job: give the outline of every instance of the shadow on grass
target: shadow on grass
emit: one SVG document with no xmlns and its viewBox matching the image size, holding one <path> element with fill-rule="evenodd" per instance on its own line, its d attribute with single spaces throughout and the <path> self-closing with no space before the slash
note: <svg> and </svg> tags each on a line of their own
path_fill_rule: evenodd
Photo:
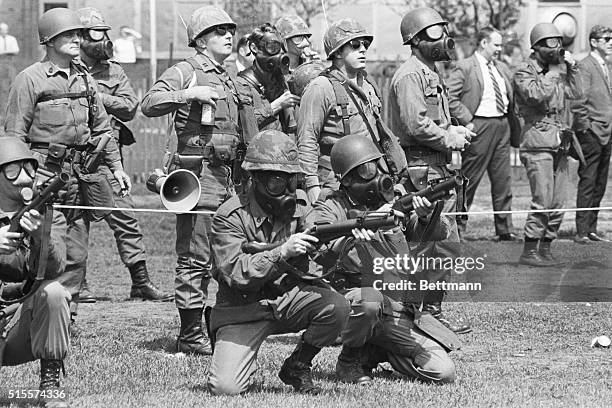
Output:
<svg viewBox="0 0 612 408">
<path fill-rule="evenodd" d="M 30 407 L 41 407 L 45 405 L 42 402 L 35 399 L 19 399 L 3 397 L 0 397 L 0 406 L 23 407 L 23 408 Z"/>
<path fill-rule="evenodd" d="M 164 337 L 159 337 L 152 340 L 140 342 L 138 346 L 151 351 L 160 351 L 171 354 L 176 354 L 176 338 L 169 336 L 162 336 Z"/>
</svg>

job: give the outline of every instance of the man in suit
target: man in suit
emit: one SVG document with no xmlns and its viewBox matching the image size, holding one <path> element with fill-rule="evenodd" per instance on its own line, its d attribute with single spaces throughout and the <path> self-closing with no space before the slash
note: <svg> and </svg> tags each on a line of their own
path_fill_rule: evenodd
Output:
<svg viewBox="0 0 612 408">
<path fill-rule="evenodd" d="M 511 124 L 514 119 L 512 106 L 513 96 L 510 71 L 505 64 L 499 62 L 498 58 L 502 50 L 502 34 L 492 27 L 484 27 L 477 35 L 478 48 L 472 56 L 456 63 L 448 81 L 450 112 L 461 124 L 474 131 L 477 135 L 472 139 L 471 144 L 462 154 L 462 169 L 464 174 L 470 181 L 466 190 L 466 205 L 469 210 L 472 203 L 478 186 L 485 172 L 489 175 L 494 210 L 506 211 L 511 209 L 512 196 L 511 187 L 510 147 Z M 500 240 L 517 240 L 516 236 L 512 231 L 511 214 L 494 216 L 496 234 Z M 462 216 L 458 221 L 459 232 L 463 234 L 467 225 L 467 216 Z"/>
<path fill-rule="evenodd" d="M 606 58 L 612 55 L 612 28 L 596 25 L 591 30 L 589 38 L 591 53 L 578 64 L 579 73 L 583 88 L 583 99 L 577 100 L 572 109 L 574 116 L 574 127 L 584 154 L 585 163 L 581 162 L 578 170 L 579 178 L 577 200 L 576 206 L 580 208 L 589 207 L 598 207 L 605 193 L 612 147 L 611 137 L 612 129 L 612 80 L 610 71 L 606 63 Z M 597 233 L 597 221 L 598 211 L 583 211 L 576 213 L 576 226 L 577 234 L 574 241 L 586 245 L 592 241 L 606 240 L 602 235 Z"/>
</svg>

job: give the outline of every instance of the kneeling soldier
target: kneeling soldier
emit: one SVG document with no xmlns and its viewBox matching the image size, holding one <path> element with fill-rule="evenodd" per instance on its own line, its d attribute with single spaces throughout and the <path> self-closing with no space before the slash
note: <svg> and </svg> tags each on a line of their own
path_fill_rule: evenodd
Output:
<svg viewBox="0 0 612 408">
<path fill-rule="evenodd" d="M 416 196 L 413 199 L 414 213 L 407 223 L 405 233 L 398 227 L 387 231 L 353 230 L 354 237 L 338 239 L 330 246 L 330 250 L 318 259 L 335 269 L 331 284 L 352 303 L 348 324 L 342 334 L 343 347 L 336 366 L 336 374 L 342 382 L 363 383 L 371 380 L 369 371 L 383 361 L 388 361 L 401 374 L 427 382 L 442 383 L 455 381 L 455 367 L 447 353 L 460 345 L 457 336 L 428 313 L 421 313 L 418 308 L 418 293 L 411 294 L 403 290 L 385 290 L 381 283 L 398 282 L 400 276 L 415 278 L 414 271 L 388 270 L 380 274 L 374 268 L 377 259 L 396 258 L 397 254 L 411 256 L 407 241 L 441 240 L 446 238 L 450 226 L 445 218 L 430 217 L 434 208 L 427 199 Z M 338 140 L 330 151 L 331 167 L 341 183 L 341 189 L 315 205 L 316 222 L 334 224 L 347 221 L 350 210 L 389 212 L 394 195 L 393 183 L 381 154 L 370 138 L 358 135 L 350 135 Z"/>
<path fill-rule="evenodd" d="M 282 381 L 293 386 L 300 393 L 318 393 L 321 389 L 314 385 L 311 376 L 311 362 L 323 347 L 331 345 L 344 327 L 349 311 L 348 302 L 339 294 L 331 290 L 301 279 L 303 272 L 308 270 L 308 252 L 313 250 L 318 239 L 303 232 L 311 223 L 305 218 L 312 214 L 302 190 L 296 190 L 298 176 L 301 172 L 296 143 L 288 136 L 274 129 L 257 133 L 248 147 L 242 168 L 251 174 L 252 184 L 247 193 L 230 199 L 221 206 L 213 218 L 211 248 L 217 266 L 215 277 L 219 284 L 216 303 L 211 312 L 211 330 L 217 333 L 208 386 L 213 394 L 236 394 L 247 391 L 252 376 L 256 369 L 256 355 L 265 338 L 272 334 L 305 331 L 293 353 L 285 361 L 279 374 Z M 250 254 L 243 251 L 243 245 L 248 243 L 280 243 L 272 249 Z"/>
</svg>

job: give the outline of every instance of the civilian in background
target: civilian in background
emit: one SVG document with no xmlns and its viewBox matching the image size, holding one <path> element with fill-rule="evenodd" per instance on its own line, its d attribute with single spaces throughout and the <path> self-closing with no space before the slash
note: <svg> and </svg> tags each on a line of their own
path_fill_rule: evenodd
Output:
<svg viewBox="0 0 612 408">
<path fill-rule="evenodd" d="M 612 54 L 612 28 L 596 25 L 591 30 L 589 37 L 591 53 L 578 64 L 579 75 L 582 81 L 583 99 L 576 100 L 572 108 L 574 115 L 573 127 L 578 137 L 585 159 L 585 163 L 580 163 L 578 171 L 579 179 L 576 207 L 580 208 L 591 207 L 598 207 L 605 193 L 612 147 L 611 139 L 612 127 L 612 80 L 610 71 L 605 59 Z M 574 240 L 582 244 L 587 244 L 591 241 L 599 241 L 606 240 L 601 233 L 597 234 L 597 223 L 598 211 L 582 211 L 576 213 L 576 226 L 577 234 Z"/>
<path fill-rule="evenodd" d="M 470 57 L 457 63 L 448 80 L 450 112 L 460 123 L 476 133 L 469 146 L 462 154 L 462 169 L 464 174 L 470 181 L 466 189 L 466 205 L 469 210 L 482 177 L 487 172 L 490 180 L 493 205 L 495 211 L 511 211 L 512 194 L 511 189 L 510 147 L 511 123 L 514 119 L 512 106 L 513 95 L 510 69 L 497 60 L 502 50 L 502 34 L 492 27 L 484 27 L 477 35 L 477 51 Z M 510 214 L 494 215 L 495 230 L 499 240 L 512 241 L 518 239 L 512 231 L 512 219 Z M 457 220 L 460 234 L 464 233 L 467 226 L 467 216 L 463 216 Z"/>
<path fill-rule="evenodd" d="M 9 27 L 6 23 L 2 22 L 0 25 L 0 56 L 9 55 L 17 55 L 19 52 L 19 47 L 16 38 L 8 34 Z"/>
<path fill-rule="evenodd" d="M 136 41 L 141 39 L 143 35 L 127 26 L 121 26 L 119 30 L 120 32 L 120 37 L 114 41 L 114 61 L 121 63 L 135 63 L 136 59 L 137 53 L 141 52 L 140 46 L 136 45 Z"/>
<path fill-rule="evenodd" d="M 237 55 L 235 64 L 237 69 L 237 74 L 252 66 L 255 59 L 254 54 L 250 50 L 248 42 L 249 42 L 249 34 L 244 34 L 239 40 L 237 46 Z"/>
</svg>

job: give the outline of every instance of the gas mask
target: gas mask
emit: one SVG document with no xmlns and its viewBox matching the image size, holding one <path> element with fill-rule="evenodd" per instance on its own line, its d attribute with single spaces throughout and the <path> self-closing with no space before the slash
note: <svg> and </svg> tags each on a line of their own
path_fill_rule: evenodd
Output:
<svg viewBox="0 0 612 408">
<path fill-rule="evenodd" d="M 438 24 L 433 26 L 427 27 L 419 36 L 417 40 L 417 47 L 423 56 L 430 61 L 448 61 L 456 59 L 455 41 L 449 34 L 446 26 Z"/>
<path fill-rule="evenodd" d="M 535 47 L 536 55 L 539 60 L 543 63 L 547 65 L 553 65 L 560 64 L 564 61 L 564 57 L 565 51 L 562 47 L 561 38 L 546 38 L 537 44 L 542 44 Z"/>
<path fill-rule="evenodd" d="M 254 182 L 254 193 L 256 201 L 266 213 L 273 216 L 282 222 L 289 221 L 295 213 L 297 202 L 297 195 L 296 191 L 298 182 L 298 174 L 289 174 L 281 172 L 267 171 L 265 172 L 257 172 L 253 174 Z"/>
<path fill-rule="evenodd" d="M 289 73 L 289 65 L 290 61 L 289 56 L 284 53 L 284 47 L 282 41 L 274 33 L 266 33 L 264 37 L 257 45 L 258 51 L 256 54 L 257 65 L 264 71 L 270 74 L 280 74 L 285 75 Z"/>
<path fill-rule="evenodd" d="M 81 44 L 81 48 L 86 55 L 95 60 L 107 60 L 113 57 L 114 54 L 113 49 L 113 45 L 108 36 L 107 31 L 90 29 L 89 30 L 85 30 Z"/>
<path fill-rule="evenodd" d="M 391 201 L 394 196 L 394 184 L 383 159 L 377 160 L 364 163 L 352 170 L 349 174 L 350 181 L 346 182 L 343 181 L 343 185 L 352 199 L 372 210 L 379 208 L 382 205 Z"/>
<path fill-rule="evenodd" d="M 14 212 L 19 210 L 28 202 L 33 199 L 33 193 L 32 189 L 37 166 L 36 160 L 21 160 L 14 162 L 8 163 L 2 166 L 0 173 L 0 191 L 3 191 L 0 195 L 0 209 L 4 212 Z M 25 171 L 26 175 L 20 177 L 22 169 Z"/>
</svg>

